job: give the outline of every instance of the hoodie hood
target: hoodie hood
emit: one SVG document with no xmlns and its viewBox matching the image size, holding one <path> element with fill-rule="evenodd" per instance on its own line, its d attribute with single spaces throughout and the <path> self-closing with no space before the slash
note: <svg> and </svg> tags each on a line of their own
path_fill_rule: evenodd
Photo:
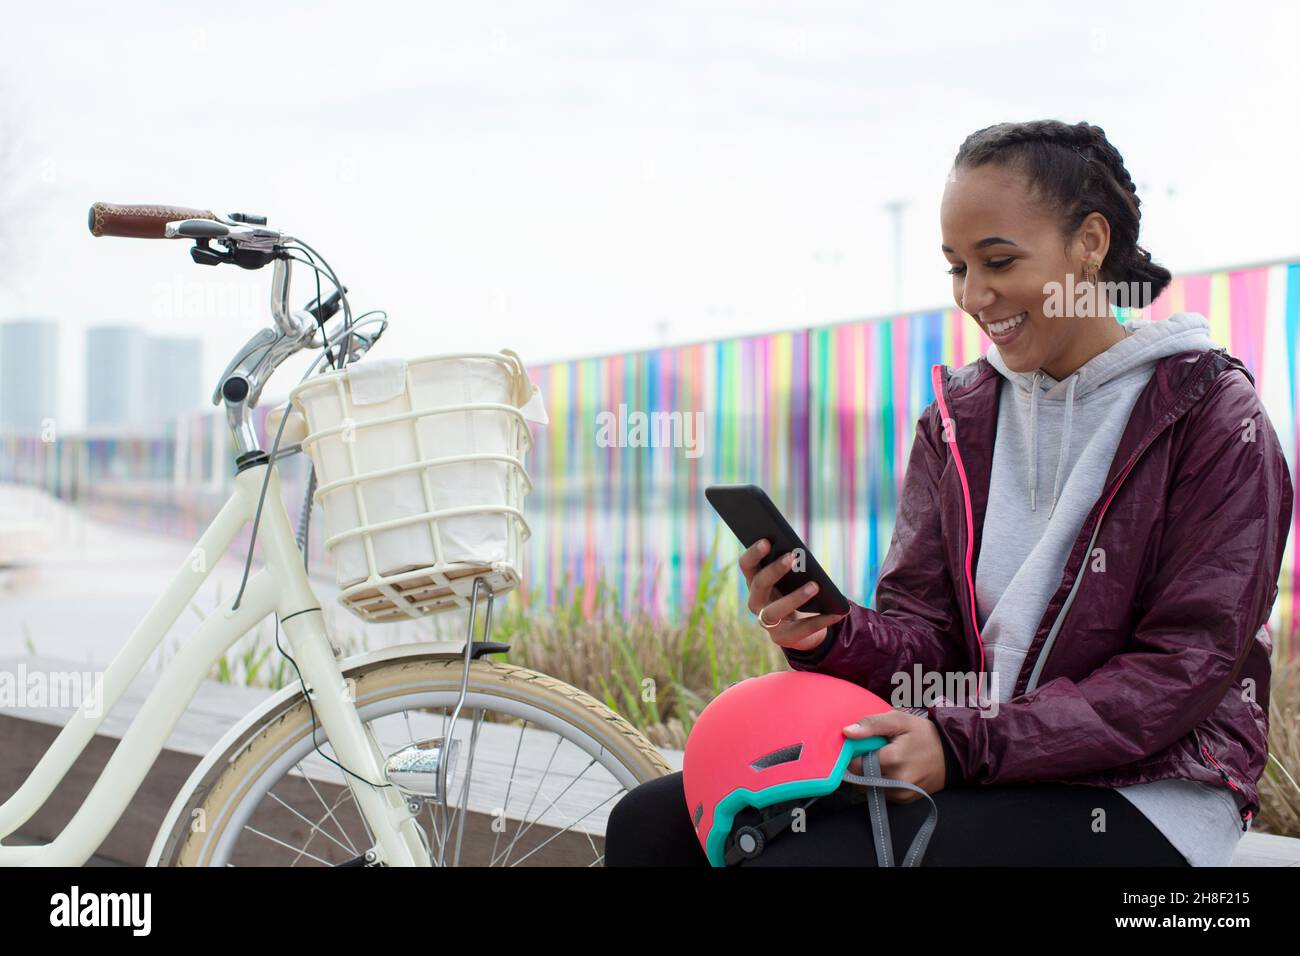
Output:
<svg viewBox="0 0 1300 956">
<path fill-rule="evenodd" d="M 1074 404 L 1131 375 L 1148 376 L 1157 359 L 1180 352 L 1215 348 L 1208 321 L 1198 313 L 1182 312 L 1161 320 L 1135 318 L 1123 324 L 1126 337 L 1094 357 L 1065 379 L 1059 381 L 1040 369 L 1030 372 L 1016 372 L 1008 368 L 995 345 L 991 345 L 986 355 L 987 361 L 1017 389 L 1017 398 L 1027 397 L 1029 405 L 1028 488 L 1031 510 L 1036 510 L 1037 476 L 1037 417 L 1039 402 L 1063 405 L 1064 412 L 1062 442 L 1052 494 L 1052 509 L 1056 506 L 1066 462 Z"/>
</svg>

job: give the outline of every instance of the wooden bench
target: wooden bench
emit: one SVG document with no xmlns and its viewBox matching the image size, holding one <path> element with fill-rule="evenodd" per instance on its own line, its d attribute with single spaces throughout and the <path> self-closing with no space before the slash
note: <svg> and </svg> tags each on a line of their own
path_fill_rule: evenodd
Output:
<svg viewBox="0 0 1300 956">
<path fill-rule="evenodd" d="M 141 787 L 94 857 L 91 863 L 143 865 L 170 804 L 194 768 L 232 726 L 271 695 L 272 691 L 206 681 L 169 737 Z M 4 840 L 5 844 L 46 843 L 55 837 L 80 806 L 158 677 L 143 672 L 109 713 L 66 779 L 41 809 L 17 833 Z M 0 766 L 0 803 L 18 789 L 75 710 L 69 707 L 0 707 L 0 740 L 4 741 Z M 1233 866 L 1300 866 L 1300 839 L 1251 832 L 1243 836 L 1233 860 Z M 85 669 L 71 662 L 36 655 L 0 660 L 0 672 L 73 671 Z M 575 861 L 591 858 L 588 837 L 600 841 L 608 811 L 584 820 L 585 834 L 573 834 Z M 475 795 L 473 809 L 481 811 L 482 820 L 467 827 L 467 841 L 475 831 L 486 832 L 494 794 Z M 682 767 L 682 751 L 663 748 L 664 757 L 675 770 Z M 479 753 L 490 752 L 494 745 L 489 732 L 480 738 Z"/>
</svg>

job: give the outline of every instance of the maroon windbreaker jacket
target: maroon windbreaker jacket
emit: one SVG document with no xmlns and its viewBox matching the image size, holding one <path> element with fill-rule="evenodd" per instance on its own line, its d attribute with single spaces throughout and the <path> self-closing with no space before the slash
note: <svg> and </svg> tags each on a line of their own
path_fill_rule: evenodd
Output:
<svg viewBox="0 0 1300 956">
<path fill-rule="evenodd" d="M 1168 778 L 1187 778 L 1233 789 L 1246 827 L 1258 809 L 1257 784 L 1267 759 L 1271 639 L 1265 626 L 1275 599 L 1293 508 L 1293 484 L 1279 441 L 1244 365 L 1221 348 L 1159 358 L 1119 441 L 1102 494 L 1085 519 L 1023 664 L 1012 698 L 992 711 L 942 702 L 927 708 L 943 739 L 950 783 L 1062 782 L 1114 788 Z M 936 365 L 931 371 L 937 397 L 918 420 L 892 538 L 877 585 L 875 610 L 857 604 L 812 652 L 785 651 L 792 669 L 823 672 L 857 682 L 889 701 L 897 672 L 977 672 L 982 658 L 973 589 L 987 500 L 1003 377 L 983 358 L 956 370 Z M 1104 563 L 1089 559 L 1104 548 Z"/>
</svg>

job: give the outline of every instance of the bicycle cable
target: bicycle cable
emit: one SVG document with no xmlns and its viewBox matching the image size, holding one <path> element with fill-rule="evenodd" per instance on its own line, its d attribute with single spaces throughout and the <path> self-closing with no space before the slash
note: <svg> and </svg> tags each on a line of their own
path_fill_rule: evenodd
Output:
<svg viewBox="0 0 1300 956">
<path fill-rule="evenodd" d="M 322 301 L 322 294 L 320 276 L 323 270 L 315 264 L 313 254 L 304 247 L 300 250 L 309 258 L 305 259 L 286 253 L 284 257 L 291 261 L 298 262 L 312 269 L 316 287 L 316 311 L 312 312 L 324 343 L 323 347 L 331 368 L 337 370 L 339 367 L 329 343 L 324 318 L 319 314 Z M 305 569 L 309 569 L 309 539 L 312 504 L 312 498 L 316 484 L 314 462 L 309 462 L 307 466 L 307 487 L 298 521 L 297 534 L 302 552 Z M 373 310 L 362 315 L 359 319 L 363 319 L 367 316 L 384 310 Z M 342 289 L 338 286 L 341 301 L 343 294 Z"/>
<path fill-rule="evenodd" d="M 313 259 L 319 261 L 335 286 L 339 293 L 344 314 L 344 329 L 349 333 L 344 342 L 342 350 L 342 363 L 339 367 L 348 365 L 351 342 L 350 333 L 353 327 L 353 321 L 352 312 L 347 294 L 333 269 L 322 255 L 302 239 L 295 238 L 285 245 L 290 248 L 297 247 L 308 253 Z"/>
<path fill-rule="evenodd" d="M 325 321 L 319 313 L 322 302 L 322 293 L 320 279 L 321 270 L 310 258 L 311 254 L 307 253 L 309 259 L 303 259 L 286 253 L 286 259 L 304 264 L 313 270 L 316 287 L 316 297 L 315 301 L 316 311 L 312 313 L 323 340 L 328 336 L 325 330 Z M 338 367 L 327 341 L 324 347 L 332 369 Z"/>
<path fill-rule="evenodd" d="M 270 467 L 276 459 L 283 431 L 291 410 L 292 400 L 287 400 L 284 406 L 284 414 L 272 445 L 255 513 L 250 541 L 240 587 L 231 609 L 238 609 L 251 569 L 251 562 L 262 510 L 269 483 Z M 312 736 L 314 749 L 321 757 L 337 766 L 347 774 L 375 788 L 392 787 L 391 783 L 374 784 L 323 753 L 315 739 L 317 722 L 307 685 L 296 662 L 283 648 L 279 641 L 280 621 L 279 614 L 275 611 L 277 650 L 293 665 L 298 677 L 303 696 L 307 700 L 312 720 Z M 315 371 L 325 356 L 323 351 L 307 369 L 300 381 L 306 381 Z M 386 319 L 368 319 L 364 324 L 386 323 Z M 327 344 L 342 333 L 337 333 L 333 338 L 325 340 Z"/>
<path fill-rule="evenodd" d="M 306 686 L 305 681 L 295 660 L 284 649 L 280 643 L 279 614 L 275 613 L 276 628 L 275 633 L 275 642 L 278 650 L 293 666 L 297 674 L 304 698 L 308 705 L 312 721 L 312 730 L 311 734 L 314 748 L 317 754 L 349 775 L 374 788 L 391 787 L 395 786 L 390 782 L 376 785 L 350 770 L 341 763 L 325 754 L 316 740 L 317 721 L 310 694 Z M 423 828 L 419 827 L 422 833 Z"/>
<path fill-rule="evenodd" d="M 277 459 L 282 435 L 292 408 L 292 398 L 284 402 L 284 411 L 270 451 L 256 510 L 241 583 L 231 610 L 238 610 L 249 577 L 257 532 L 260 525 L 260 517 L 268 487 L 271 470 L 269 466 Z M 311 364 L 301 378 L 299 384 L 306 381 L 316 370 L 325 356 L 323 351 Z M 341 335 L 351 336 L 362 323 L 358 323 L 354 328 L 337 333 L 326 342 L 332 342 Z M 365 324 L 382 324 L 385 328 L 388 324 L 386 318 L 367 319 Z M 379 312 L 383 310 L 373 310 Z"/>
<path fill-rule="evenodd" d="M 301 240 L 293 239 L 285 248 L 300 248 L 310 259 L 306 260 L 290 257 L 311 267 L 316 277 L 318 290 L 317 305 L 320 303 L 319 277 L 321 270 L 312 260 L 319 259 L 339 295 L 344 314 L 345 345 L 350 345 L 352 324 L 350 304 L 345 291 L 336 274 L 325 259 L 311 247 Z M 260 516 L 269 481 L 269 467 L 260 492 L 243 575 L 232 609 L 238 610 L 249 575 L 256 536 L 260 523 Z M 300 380 L 299 385 L 315 372 L 322 358 L 328 357 L 336 370 L 347 365 L 347 353 L 345 348 L 342 365 L 335 363 L 330 347 L 338 333 L 331 337 L 325 334 L 323 323 L 317 323 L 321 326 L 323 352 L 308 368 Z M 270 453 L 269 462 L 275 462 L 283 431 L 291 409 L 291 400 L 285 403 L 285 410 Z"/>
</svg>

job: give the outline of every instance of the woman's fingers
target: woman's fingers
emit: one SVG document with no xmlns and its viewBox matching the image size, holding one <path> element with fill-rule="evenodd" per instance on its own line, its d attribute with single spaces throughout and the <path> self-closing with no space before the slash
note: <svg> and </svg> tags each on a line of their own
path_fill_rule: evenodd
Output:
<svg viewBox="0 0 1300 956">
<path fill-rule="evenodd" d="M 793 552 L 787 552 L 753 574 L 749 581 L 749 590 L 748 609 L 756 615 L 759 610 L 780 596 L 773 586 L 792 568 L 794 557 Z M 799 603 L 807 600 L 806 596 Z"/>
<path fill-rule="evenodd" d="M 811 647 L 802 645 L 818 646 L 825 638 L 824 634 L 816 641 L 809 640 L 815 635 L 821 634 L 826 628 L 847 616 L 843 614 L 820 614 L 809 617 L 789 619 L 780 626 L 769 631 L 772 641 L 782 647 L 790 647 L 796 650 L 807 650 Z M 763 616 L 770 617 L 769 613 Z"/>
<path fill-rule="evenodd" d="M 749 595 L 752 606 L 755 594 L 763 597 L 762 604 L 770 604 L 772 597 L 768 596 L 775 584 L 788 573 L 794 562 L 794 551 L 788 551 L 773 562 L 755 573 L 749 582 Z M 750 606 L 750 610 L 757 614 L 757 610 Z"/>
<path fill-rule="evenodd" d="M 759 563 L 770 547 L 769 542 L 765 539 L 760 539 L 744 551 L 739 557 L 739 565 L 747 585 L 751 584 L 753 578 L 759 567 Z"/>
<path fill-rule="evenodd" d="M 764 615 L 769 622 L 791 617 L 799 608 L 815 595 L 818 589 L 816 582 L 810 582 L 791 594 L 782 596 L 773 589 L 772 600 L 766 607 Z"/>
<path fill-rule="evenodd" d="M 775 584 L 791 569 L 794 559 L 793 551 L 781 556 L 764 567 L 759 567 L 771 544 L 766 539 L 761 539 L 742 553 L 739 564 L 749 586 L 748 609 L 768 622 L 781 621 L 781 625 L 767 630 L 771 639 L 780 646 L 802 650 L 821 642 L 812 638 L 848 615 L 844 614 L 808 614 L 797 610 L 820 590 L 816 583 L 812 582 L 788 595 L 781 595 L 775 588 Z"/>
</svg>

